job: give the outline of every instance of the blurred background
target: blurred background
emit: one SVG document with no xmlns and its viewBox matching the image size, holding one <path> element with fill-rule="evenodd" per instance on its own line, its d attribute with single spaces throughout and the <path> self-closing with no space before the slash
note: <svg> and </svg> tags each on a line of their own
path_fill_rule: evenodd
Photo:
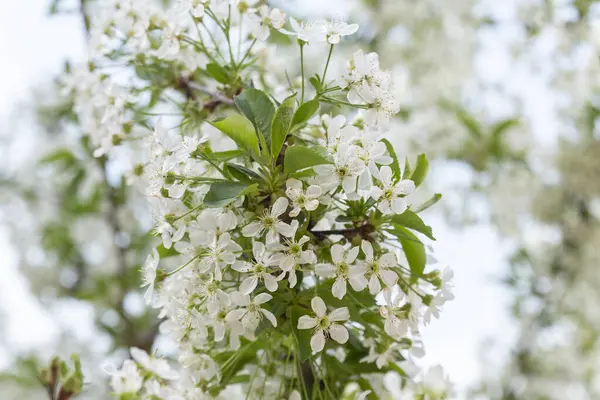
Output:
<svg viewBox="0 0 600 400">
<path fill-rule="evenodd" d="M 438 240 L 433 245 L 439 261 L 454 268 L 456 298 L 423 333 L 427 353 L 422 366 L 441 364 L 449 374 L 461 399 L 587 400 L 600 398 L 600 249 L 600 132 L 597 127 L 598 54 L 600 43 L 600 5 L 593 0 L 328 0 L 282 0 L 271 2 L 299 18 L 339 17 L 361 24 L 360 34 L 345 43 L 347 54 L 359 46 L 379 53 L 383 67 L 392 69 L 403 108 L 388 136 L 410 157 L 425 151 L 433 162 L 429 191 L 445 195 L 437 207 L 427 211 Z M 154 314 L 145 307 L 139 288 L 138 271 L 151 247 L 150 222 L 144 201 L 105 158 L 93 158 L 75 117 L 72 100 L 62 94 L 56 78 L 72 65 L 86 60 L 86 31 L 93 22 L 95 6 L 104 0 L 0 0 L 0 290 L 0 399 L 44 399 L 46 395 L 36 378 L 37 368 L 55 354 L 81 353 L 86 377 L 85 399 L 108 398 L 102 362 L 123 359 L 129 346 L 151 349 L 161 343 Z"/>
</svg>

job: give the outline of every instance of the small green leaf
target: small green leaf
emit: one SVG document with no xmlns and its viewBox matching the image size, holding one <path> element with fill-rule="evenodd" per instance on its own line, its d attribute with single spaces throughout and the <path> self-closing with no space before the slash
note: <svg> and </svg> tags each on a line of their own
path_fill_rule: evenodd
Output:
<svg viewBox="0 0 600 400">
<path fill-rule="evenodd" d="M 294 115 L 292 124 L 293 126 L 307 122 L 318 110 L 320 106 L 320 103 L 318 99 L 313 99 L 301 105 Z"/>
<path fill-rule="evenodd" d="M 321 92 L 323 88 L 321 84 L 320 79 L 315 76 L 309 79 L 310 82 L 318 93 L 320 93 Z"/>
<path fill-rule="evenodd" d="M 277 110 L 274 116 L 271 128 L 271 155 L 273 159 L 277 159 L 291 127 L 294 114 L 296 110 L 296 96 L 292 95 L 283 101 L 281 105 Z"/>
<path fill-rule="evenodd" d="M 209 63 L 206 67 L 207 74 L 213 78 L 218 82 L 223 84 L 227 84 L 230 80 L 229 75 L 226 69 L 222 66 L 214 63 Z"/>
<path fill-rule="evenodd" d="M 442 198 L 442 194 L 434 194 L 431 198 L 422 204 L 418 206 L 412 208 L 412 210 L 416 213 L 422 212 L 423 211 L 429 208 L 434 205 Z"/>
<path fill-rule="evenodd" d="M 258 131 L 262 133 L 267 144 L 270 145 L 271 139 L 271 126 L 275 112 L 275 106 L 267 94 L 262 91 L 257 89 L 250 88 L 244 90 L 242 93 L 234 98 L 235 103 L 244 116 L 249 119 L 256 129 Z"/>
<path fill-rule="evenodd" d="M 258 140 L 256 136 L 254 127 L 250 121 L 241 115 L 237 114 L 232 114 L 225 118 L 210 122 L 211 124 L 233 140 L 242 148 L 244 148 L 256 155 L 260 154 L 260 150 L 258 144 Z"/>
<path fill-rule="evenodd" d="M 310 148 L 298 145 L 288 147 L 285 153 L 284 166 L 284 172 L 288 174 L 318 165 L 329 164 L 333 163 Z"/>
<path fill-rule="evenodd" d="M 396 226 L 393 232 L 398 238 L 401 244 L 411 270 L 413 277 L 420 277 L 423 273 L 426 263 L 426 254 L 424 245 L 416 236 L 407 229 L 399 226 Z"/>
<path fill-rule="evenodd" d="M 212 160 L 218 162 L 225 162 L 240 157 L 244 154 L 244 152 L 240 150 L 231 150 L 229 151 L 216 152 L 208 153 L 207 156 Z"/>
<path fill-rule="evenodd" d="M 432 228 L 424 223 L 423 221 L 417 214 L 410 210 L 406 210 L 404 213 L 393 216 L 391 220 L 394 225 L 403 227 L 414 230 L 418 232 L 423 234 L 432 240 L 436 240 L 432 232 Z"/>
<path fill-rule="evenodd" d="M 226 166 L 227 169 L 231 174 L 234 178 L 243 183 L 251 184 L 251 183 L 260 181 L 263 179 L 257 173 L 243 166 L 235 164 L 227 163 Z"/>
<path fill-rule="evenodd" d="M 249 186 L 246 184 L 235 182 L 217 182 L 212 184 L 204 199 L 204 204 L 208 207 L 224 207 L 233 201 L 243 193 Z"/>
<path fill-rule="evenodd" d="M 506 119 L 498 122 L 491 126 L 491 133 L 493 137 L 497 137 L 501 136 L 506 132 L 512 128 L 518 126 L 521 122 L 517 119 L 512 118 L 510 119 Z"/>
<path fill-rule="evenodd" d="M 481 131 L 481 127 L 476 119 L 471 116 L 465 109 L 459 109 L 456 111 L 456 115 L 459 121 L 465 126 L 467 130 L 473 137 L 477 138 L 481 138 L 482 134 Z"/>
<path fill-rule="evenodd" d="M 395 150 L 393 146 L 389 140 L 385 139 L 381 139 L 381 143 L 382 141 L 386 146 L 388 152 L 390 156 L 393 160 L 391 165 L 390 166 L 392 170 L 393 174 L 394 181 L 400 180 L 401 174 L 400 168 L 397 156 Z"/>
<path fill-rule="evenodd" d="M 412 169 L 408 157 L 406 157 L 405 162 L 402 178 L 403 179 L 409 179 L 412 172 Z"/>
<path fill-rule="evenodd" d="M 427 158 L 425 154 L 420 154 L 417 159 L 417 163 L 413 172 L 410 178 L 415 184 L 416 188 L 421 185 L 425 179 L 428 173 L 429 168 L 429 164 Z"/>
</svg>

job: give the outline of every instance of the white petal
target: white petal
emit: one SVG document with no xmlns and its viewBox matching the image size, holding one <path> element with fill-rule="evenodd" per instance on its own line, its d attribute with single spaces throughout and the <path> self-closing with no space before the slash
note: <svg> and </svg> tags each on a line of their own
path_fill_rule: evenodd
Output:
<svg viewBox="0 0 600 400">
<path fill-rule="evenodd" d="M 273 313 L 272 313 L 269 311 L 264 309 L 260 309 L 260 311 L 271 323 L 274 327 L 277 327 L 277 320 Z"/>
<path fill-rule="evenodd" d="M 241 261 L 236 261 L 232 264 L 231 268 L 236 271 L 241 272 L 246 272 L 250 269 L 251 265 L 249 263 Z"/>
<path fill-rule="evenodd" d="M 368 283 L 370 294 L 374 295 L 378 294 L 381 290 L 381 286 L 378 277 L 374 274 L 370 277 L 369 284 Z"/>
<path fill-rule="evenodd" d="M 380 273 L 382 279 L 387 286 L 390 287 L 394 286 L 396 284 L 398 277 L 396 273 L 392 271 L 388 270 L 382 270 Z"/>
<path fill-rule="evenodd" d="M 349 334 L 346 328 L 340 325 L 336 324 L 332 324 L 329 328 L 329 333 L 332 339 L 341 344 L 343 344 L 347 342 L 349 338 Z"/>
<path fill-rule="evenodd" d="M 333 262 L 336 264 L 342 263 L 344 260 L 344 247 L 339 244 L 334 244 L 331 248 L 331 254 Z"/>
<path fill-rule="evenodd" d="M 335 276 L 335 267 L 329 264 L 319 264 L 315 266 L 315 273 L 320 276 L 322 277 L 326 277 L 327 278 Z"/>
<path fill-rule="evenodd" d="M 348 253 L 346 257 L 346 262 L 350 264 L 354 262 L 356 259 L 359 253 L 359 248 L 360 247 L 356 246 L 354 247 L 348 251 Z"/>
<path fill-rule="evenodd" d="M 327 308 L 325 304 L 321 298 L 317 296 L 318 297 L 314 297 L 311 301 L 311 305 L 312 309 L 318 317 L 322 317 L 326 315 L 327 311 Z"/>
<path fill-rule="evenodd" d="M 295 233 L 295 231 L 292 226 L 286 223 L 280 221 L 275 224 L 275 226 L 276 230 L 282 235 L 286 237 L 292 237 Z"/>
<path fill-rule="evenodd" d="M 322 195 L 322 190 L 320 186 L 315 185 L 311 185 L 307 190 L 306 192 L 306 196 L 312 198 L 316 198 Z"/>
<path fill-rule="evenodd" d="M 332 287 L 332 292 L 333 296 L 339 299 L 341 299 L 345 296 L 346 292 L 346 280 L 342 278 L 337 278 L 339 279 L 336 279 Z"/>
<path fill-rule="evenodd" d="M 265 252 L 265 247 L 264 243 L 257 241 L 253 243 L 253 255 L 256 261 L 258 262 L 263 259 L 262 258 Z"/>
<path fill-rule="evenodd" d="M 277 281 L 272 275 L 268 274 L 264 274 L 263 276 L 264 284 L 265 282 L 265 287 L 271 292 L 277 291 L 278 287 L 278 285 Z"/>
<path fill-rule="evenodd" d="M 256 236 L 262 231 L 263 227 L 263 225 L 259 222 L 252 222 L 246 226 L 242 229 L 242 234 L 246 237 L 252 237 Z"/>
<path fill-rule="evenodd" d="M 396 214 L 401 214 L 405 212 L 407 208 L 407 206 L 406 201 L 402 198 L 394 198 L 391 203 L 391 207 L 392 211 Z"/>
<path fill-rule="evenodd" d="M 310 329 L 314 328 L 317 324 L 318 323 L 318 319 L 304 315 L 305 316 L 301 316 L 298 320 L 298 324 L 297 328 L 300 329 Z"/>
<path fill-rule="evenodd" d="M 310 342 L 311 348 L 313 351 L 313 353 L 317 353 L 323 350 L 323 349 L 325 345 L 325 338 L 324 334 L 322 330 L 318 330 L 311 338 Z"/>
<path fill-rule="evenodd" d="M 261 293 L 254 298 L 254 304 L 263 304 L 269 301 L 273 298 L 273 296 L 267 293 Z"/>
<path fill-rule="evenodd" d="M 361 247 L 365 255 L 365 259 L 370 262 L 371 261 L 373 261 L 373 257 L 374 253 L 373 252 L 373 248 L 370 242 L 363 240 L 361 244 Z"/>
<path fill-rule="evenodd" d="M 257 286 L 258 280 L 257 276 L 253 275 L 245 279 L 241 284 L 239 288 L 239 291 L 244 294 L 250 294 Z"/>
<path fill-rule="evenodd" d="M 342 182 L 342 186 L 346 194 L 347 193 L 353 193 L 356 191 L 357 179 L 356 177 L 350 176 L 349 177 L 345 177 Z"/>
<path fill-rule="evenodd" d="M 345 321 L 349 319 L 350 318 L 349 311 L 347 307 L 343 307 L 335 309 L 330 313 L 329 318 L 332 321 Z"/>
<path fill-rule="evenodd" d="M 289 203 L 288 199 L 284 197 L 280 197 L 272 206 L 271 215 L 275 217 L 279 217 L 281 215 L 287 210 Z"/>
</svg>

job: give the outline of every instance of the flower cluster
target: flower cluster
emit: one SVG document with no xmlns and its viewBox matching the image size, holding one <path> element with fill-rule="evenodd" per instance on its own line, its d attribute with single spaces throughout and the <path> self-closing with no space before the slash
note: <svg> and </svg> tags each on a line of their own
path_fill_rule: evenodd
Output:
<svg viewBox="0 0 600 400">
<path fill-rule="evenodd" d="M 402 169 L 391 142 L 383 138 L 388 120 L 398 109 L 389 73 L 380 69 L 377 55 L 357 52 L 334 84 L 326 79 L 332 52 L 343 36 L 355 33 L 359 27 L 339 21 L 300 23 L 290 18 L 291 31 L 285 28 L 285 14 L 254 1 L 196 0 L 180 1 L 165 13 L 134 0 L 105 9 L 104 19 L 92 31 L 91 42 L 97 45 L 93 59 L 66 79 L 77 103 L 78 118 L 88 120 L 96 155 L 118 156 L 128 151 L 143 154 L 128 174 L 149 199 L 155 218 L 154 232 L 162 240 L 142 267 L 146 301 L 160 310 L 160 332 L 177 344 L 177 366 L 134 348 L 121 370 L 111 371 L 113 391 L 121 398 L 216 398 L 241 385 L 250 399 L 308 398 L 323 390 L 328 398 L 341 398 L 352 385 L 359 384 L 362 398 L 370 396 L 369 379 L 381 379 L 387 372 L 400 372 L 415 387 L 404 371 L 413 369 L 414 357 L 421 352 L 420 330 L 451 296 L 451 272 L 440 273 L 419 235 L 434 239 L 430 229 L 417 214 L 436 202 L 439 196 L 421 205 L 409 205 L 408 198 L 426 178 L 429 163 L 423 154 L 413 166 L 408 160 Z M 273 29 L 299 36 L 302 93 L 287 87 L 287 97 L 280 98 L 267 79 L 268 72 L 262 69 L 267 40 Z M 322 73 L 306 78 L 303 48 L 326 41 L 331 47 Z M 306 101 L 305 79 L 315 87 L 315 97 Z M 120 65 L 116 74 L 106 74 L 102 69 Z M 351 111 L 346 115 L 336 115 L 340 108 Z"/>
</svg>

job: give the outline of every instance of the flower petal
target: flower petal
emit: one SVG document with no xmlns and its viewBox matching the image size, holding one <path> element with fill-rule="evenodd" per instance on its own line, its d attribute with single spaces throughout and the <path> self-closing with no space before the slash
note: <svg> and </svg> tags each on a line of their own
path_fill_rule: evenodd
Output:
<svg viewBox="0 0 600 400">
<path fill-rule="evenodd" d="M 299 317 L 297 328 L 300 329 L 310 329 L 314 328 L 317 324 L 318 323 L 318 319 L 313 317 L 310 317 L 306 315 Z"/>
<path fill-rule="evenodd" d="M 347 342 L 349 338 L 349 334 L 347 330 L 344 326 L 336 324 L 332 324 L 329 328 L 329 333 L 332 339 L 341 344 L 343 344 Z"/>
<path fill-rule="evenodd" d="M 329 314 L 329 319 L 332 321 L 345 321 L 349 319 L 350 318 L 349 311 L 347 307 L 343 307 L 335 309 Z"/>
<path fill-rule="evenodd" d="M 319 296 L 315 297 L 311 300 L 311 305 L 312 309 L 318 317 L 323 317 L 325 316 L 327 312 L 327 308 L 325 303 L 324 302 Z"/>
<path fill-rule="evenodd" d="M 323 330 L 318 330 L 311 338 L 310 342 L 311 348 L 313 351 L 313 353 L 317 353 L 323 350 L 323 349 L 325 345 L 325 338 Z"/>
</svg>

